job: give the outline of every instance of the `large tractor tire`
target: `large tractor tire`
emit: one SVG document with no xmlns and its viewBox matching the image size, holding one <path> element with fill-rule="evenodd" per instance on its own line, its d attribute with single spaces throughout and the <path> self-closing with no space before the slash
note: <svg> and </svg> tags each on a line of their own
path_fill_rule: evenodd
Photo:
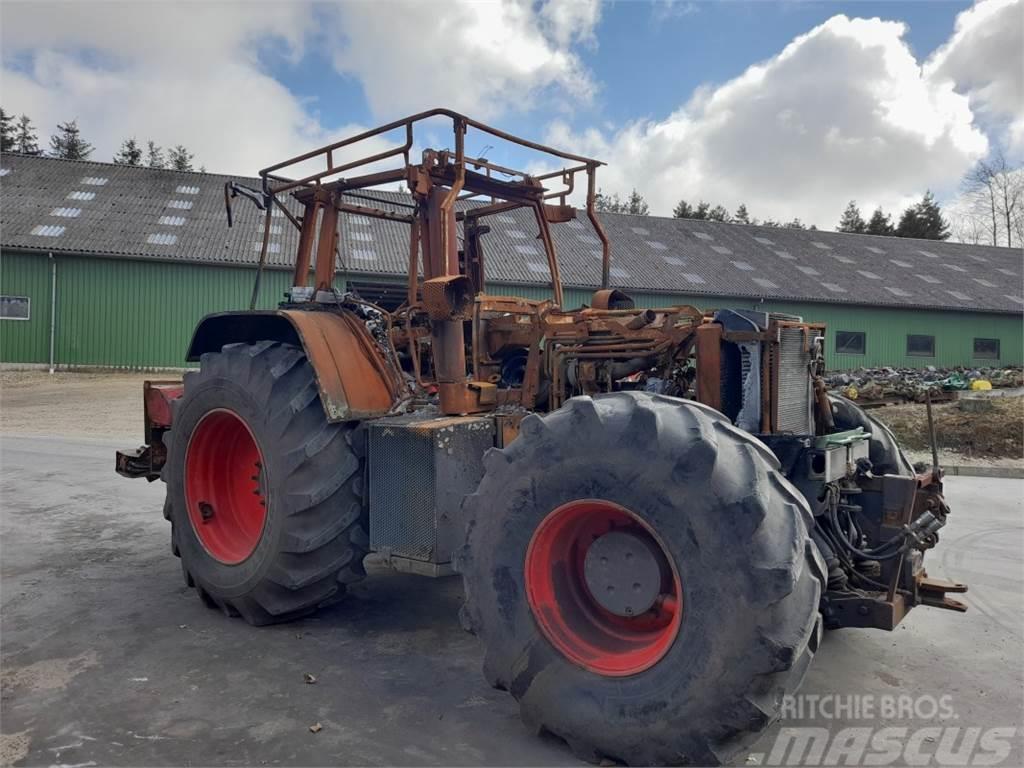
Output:
<svg viewBox="0 0 1024 768">
<path fill-rule="evenodd" d="M 820 642 L 819 598 L 826 572 L 807 530 L 811 516 L 803 497 L 780 475 L 776 458 L 761 442 L 733 427 L 721 414 L 700 404 L 664 396 L 630 392 L 572 399 L 556 413 L 523 419 L 520 435 L 507 449 L 488 452 L 480 488 L 465 501 L 469 534 L 459 562 L 467 594 L 462 622 L 485 643 L 484 677 L 519 700 L 522 717 L 531 728 L 563 737 L 578 757 L 595 762 L 606 758 L 631 764 L 718 764 L 731 759 L 779 716 L 784 696 L 798 687 Z"/>
<path fill-rule="evenodd" d="M 175 408 L 172 430 L 166 440 L 168 453 L 163 475 L 168 487 L 164 513 L 172 525 L 172 549 L 181 559 L 184 577 L 207 604 L 255 625 L 287 621 L 309 613 L 365 575 L 362 562 L 368 548 L 367 519 L 362 500 L 362 433 L 355 424 L 328 424 L 320 402 L 312 368 L 300 347 L 264 340 L 254 344 L 232 344 L 202 356 L 200 371 L 185 376 L 184 395 Z"/>
<path fill-rule="evenodd" d="M 840 431 L 850 430 L 860 427 L 871 434 L 869 442 L 869 457 L 875 474 L 881 475 L 888 474 L 911 476 L 915 474 L 913 466 L 904 454 L 891 430 L 879 421 L 870 416 L 866 411 L 847 398 L 829 394 L 835 428 Z"/>
</svg>

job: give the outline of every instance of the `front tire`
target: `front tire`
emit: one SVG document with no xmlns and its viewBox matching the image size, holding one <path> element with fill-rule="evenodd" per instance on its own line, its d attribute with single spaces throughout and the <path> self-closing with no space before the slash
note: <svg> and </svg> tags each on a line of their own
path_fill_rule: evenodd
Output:
<svg viewBox="0 0 1024 768">
<path fill-rule="evenodd" d="M 167 484 L 165 515 L 172 524 L 172 549 L 181 559 L 184 577 L 206 603 L 257 626 L 305 616 L 365 575 L 362 562 L 368 548 L 367 515 L 362 501 L 363 435 L 356 424 L 329 424 L 322 409 L 312 368 L 301 348 L 272 341 L 251 344 L 232 344 L 202 356 L 200 371 L 185 375 L 184 394 L 175 409 L 172 429 L 166 440 L 168 452 L 163 477 Z"/>
<path fill-rule="evenodd" d="M 606 757 L 631 764 L 717 764 L 731 759 L 779 716 L 783 696 L 799 686 L 820 640 L 819 598 L 826 573 L 816 547 L 807 535 L 811 515 L 803 498 L 778 472 L 779 462 L 765 446 L 704 405 L 663 396 L 632 392 L 573 399 L 555 413 L 523 419 L 520 435 L 507 449 L 488 452 L 481 486 L 464 502 L 469 534 L 460 561 L 467 597 L 463 620 L 486 643 L 485 675 L 491 684 L 512 693 L 528 726 L 561 736 L 578 756 L 595 762 Z M 639 608 L 613 595 L 598 600 L 596 584 L 636 590 Z M 626 555 L 647 565 L 624 578 Z M 621 555 L 622 562 L 601 572 L 602 559 Z"/>
</svg>

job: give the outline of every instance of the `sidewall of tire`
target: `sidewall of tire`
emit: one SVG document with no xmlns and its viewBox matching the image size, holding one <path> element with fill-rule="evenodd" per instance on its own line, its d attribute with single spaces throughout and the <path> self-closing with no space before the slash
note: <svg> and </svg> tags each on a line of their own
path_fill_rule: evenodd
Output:
<svg viewBox="0 0 1024 768">
<path fill-rule="evenodd" d="M 184 472 L 175 472 L 167 480 L 176 542 L 193 578 L 209 589 L 224 597 L 235 597 L 247 594 L 263 579 L 277 552 L 284 519 L 288 513 L 277 477 L 285 472 L 275 464 L 275 452 L 271 449 L 273 437 L 266 418 L 265 403 L 259 403 L 252 395 L 234 382 L 223 378 L 215 378 L 200 383 L 188 396 L 175 415 L 174 432 L 179 436 L 172 444 L 168 460 L 168 467 L 185 468 L 189 440 L 197 425 L 206 414 L 218 408 L 230 410 L 238 415 L 248 426 L 264 458 L 265 486 L 268 490 L 265 524 L 258 543 L 249 557 L 234 566 L 221 563 L 208 552 L 199 539 L 187 511 Z"/>
</svg>

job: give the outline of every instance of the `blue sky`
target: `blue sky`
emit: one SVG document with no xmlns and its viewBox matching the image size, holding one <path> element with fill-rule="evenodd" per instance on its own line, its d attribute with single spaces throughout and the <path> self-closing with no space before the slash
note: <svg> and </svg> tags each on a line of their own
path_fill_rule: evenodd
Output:
<svg viewBox="0 0 1024 768">
<path fill-rule="evenodd" d="M 913 2 L 677 2 L 673 4 L 621 1 L 605 4 L 596 31 L 597 44 L 581 47 L 580 57 L 602 86 L 592 105 L 576 110 L 566 119 L 578 131 L 591 124 L 620 124 L 643 117 L 657 118 L 677 108 L 702 84 L 723 82 L 740 74 L 750 65 L 775 55 L 791 40 L 838 14 L 902 21 L 908 28 L 904 39 L 922 60 L 950 37 L 956 16 L 972 3 L 937 0 Z M 329 49 L 314 48 L 296 62 L 287 62 L 272 45 L 261 58 L 273 75 L 296 94 L 314 104 L 327 125 L 353 122 L 369 125 L 401 115 L 375 115 L 370 111 L 361 81 L 332 69 Z M 536 133 L 537 110 L 510 114 L 501 126 L 528 136 Z"/>
<path fill-rule="evenodd" d="M 622 2 L 595 0 L 535 0 L 245 3 L 168 1 L 59 3 L 42 0 L 0 4 L 4 110 L 32 117 L 45 137 L 58 121 L 77 118 L 86 138 L 96 146 L 95 159 L 107 160 L 128 135 L 165 146 L 184 143 L 210 171 L 250 174 L 277 160 L 383 122 L 435 106 L 449 106 L 515 133 L 609 161 L 599 180 L 604 191 L 625 194 L 635 186 L 647 197 L 655 214 L 667 215 L 679 199 L 705 199 L 733 209 L 742 201 L 755 216 L 833 225 L 848 200 L 855 199 L 867 213 L 878 205 L 895 214 L 929 189 L 955 207 L 963 174 L 999 146 L 1018 163 L 1024 151 L 1024 0 L 982 0 L 978 2 Z M 498 146 L 487 154 L 498 163 L 523 164 L 529 159 Z M 470 137 L 469 152 L 484 149 Z M 448 142 L 428 135 L 425 144 Z"/>
</svg>

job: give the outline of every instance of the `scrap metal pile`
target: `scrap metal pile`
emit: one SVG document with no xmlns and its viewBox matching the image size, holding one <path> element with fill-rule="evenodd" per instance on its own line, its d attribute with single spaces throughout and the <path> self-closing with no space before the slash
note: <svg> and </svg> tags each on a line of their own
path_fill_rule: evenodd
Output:
<svg viewBox="0 0 1024 768">
<path fill-rule="evenodd" d="M 950 399 L 955 391 L 1019 387 L 1024 386 L 1024 371 L 1021 367 L 938 368 L 933 365 L 922 368 L 864 368 L 827 374 L 825 378 L 829 390 L 841 394 L 847 398 L 863 402 L 880 401 L 888 402 L 899 401 L 924 402 L 927 392 L 935 399 L 941 399 L 944 392 Z"/>
</svg>

